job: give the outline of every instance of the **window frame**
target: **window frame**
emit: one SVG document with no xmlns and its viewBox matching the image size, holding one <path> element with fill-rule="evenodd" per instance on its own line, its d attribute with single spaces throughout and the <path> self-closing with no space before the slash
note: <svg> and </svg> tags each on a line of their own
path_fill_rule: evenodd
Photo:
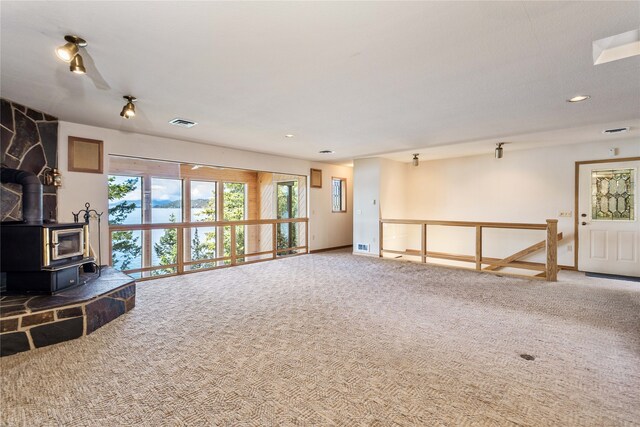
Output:
<svg viewBox="0 0 640 427">
<path fill-rule="evenodd" d="M 347 213 L 347 178 L 337 177 L 332 176 L 331 181 L 331 199 L 332 213 Z M 334 191 L 336 187 L 334 184 L 335 181 L 340 181 L 340 210 L 334 210 L 334 200 L 335 196 Z"/>
</svg>

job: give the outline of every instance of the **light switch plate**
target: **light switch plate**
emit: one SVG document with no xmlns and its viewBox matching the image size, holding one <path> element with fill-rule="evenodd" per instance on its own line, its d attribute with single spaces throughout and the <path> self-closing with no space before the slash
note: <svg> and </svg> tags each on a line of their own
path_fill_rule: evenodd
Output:
<svg viewBox="0 0 640 427">
<path fill-rule="evenodd" d="M 559 213 L 559 217 L 572 217 L 572 211 L 562 211 Z"/>
</svg>

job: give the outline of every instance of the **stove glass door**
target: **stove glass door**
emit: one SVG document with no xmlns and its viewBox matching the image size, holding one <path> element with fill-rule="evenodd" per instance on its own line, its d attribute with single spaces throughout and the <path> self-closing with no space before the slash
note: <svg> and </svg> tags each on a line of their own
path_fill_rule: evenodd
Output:
<svg viewBox="0 0 640 427">
<path fill-rule="evenodd" d="M 71 257 L 83 254 L 84 250 L 83 229 L 72 229 L 70 230 L 55 230 L 52 232 L 53 242 L 53 250 L 52 259 L 57 260 Z"/>
</svg>

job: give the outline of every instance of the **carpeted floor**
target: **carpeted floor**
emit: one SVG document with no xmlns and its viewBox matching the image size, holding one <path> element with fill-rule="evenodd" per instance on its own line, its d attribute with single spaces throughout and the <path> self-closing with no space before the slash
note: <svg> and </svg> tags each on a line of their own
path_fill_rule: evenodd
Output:
<svg viewBox="0 0 640 427">
<path fill-rule="evenodd" d="M 1 420 L 4 425 L 122 426 L 127 425 L 159 426 L 216 425 L 262 426 L 275 425 L 520 425 L 595 426 L 640 425 L 640 287 L 637 283 L 585 278 L 574 273 L 553 284 L 355 256 L 342 252 L 295 257 L 272 262 L 139 283 L 136 309 L 87 337 L 1 359 Z M 531 354 L 536 360 L 525 361 L 520 354 Z"/>
</svg>

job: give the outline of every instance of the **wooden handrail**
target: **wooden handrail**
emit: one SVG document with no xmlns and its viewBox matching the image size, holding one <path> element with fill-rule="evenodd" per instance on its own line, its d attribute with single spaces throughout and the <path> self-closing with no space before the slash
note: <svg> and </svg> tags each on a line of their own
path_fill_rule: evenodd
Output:
<svg viewBox="0 0 640 427">
<path fill-rule="evenodd" d="M 288 219 L 268 219 L 250 220 L 228 221 L 175 222 L 163 223 L 126 224 L 115 224 L 109 225 L 109 231 L 146 230 L 176 228 L 209 227 L 239 226 L 246 225 L 265 225 L 287 223 L 307 223 L 309 218 L 290 218 Z"/>
<path fill-rule="evenodd" d="M 534 276 L 524 276 L 528 278 L 542 278 L 548 281 L 556 281 L 558 268 L 557 259 L 557 246 L 558 238 L 562 239 L 562 234 L 558 235 L 557 230 L 558 219 L 547 219 L 545 224 L 492 222 L 458 221 L 395 219 L 381 219 L 379 223 L 379 256 L 382 257 L 386 253 L 415 256 L 419 256 L 422 263 L 427 263 L 427 258 L 436 258 L 467 262 L 475 264 L 474 270 L 496 274 L 498 268 L 509 267 L 543 272 Z M 504 259 L 485 257 L 482 252 L 483 234 L 483 228 L 534 230 L 546 230 L 546 240 Z M 475 227 L 475 255 L 470 255 L 445 253 L 429 251 L 427 243 L 427 229 L 428 225 L 462 227 Z M 404 251 L 384 249 L 384 224 L 421 225 L 421 249 Z M 522 256 L 532 252 L 532 248 L 538 250 L 544 248 L 546 252 L 546 263 L 541 263 L 518 261 Z M 483 270 L 483 264 L 491 264 Z M 513 274 L 500 272 L 502 274 L 521 276 Z"/>
<path fill-rule="evenodd" d="M 175 269 L 175 273 L 162 275 L 162 277 L 172 275 L 179 275 L 194 272 L 193 270 L 185 270 L 185 266 L 190 266 L 196 264 L 216 264 L 222 261 L 229 261 L 229 264 L 196 269 L 196 271 L 203 271 L 226 267 L 275 259 L 284 252 L 297 251 L 304 251 L 303 253 L 287 254 L 283 256 L 309 254 L 308 239 L 308 218 L 290 218 L 288 219 L 270 219 L 227 221 L 155 223 L 145 224 L 115 224 L 109 226 L 109 260 L 112 261 L 112 233 L 120 231 L 139 231 L 173 229 L 177 230 L 176 242 L 177 250 L 177 258 L 175 263 L 157 266 L 148 266 L 122 271 L 126 273 L 144 273 L 156 270 Z M 191 246 L 189 241 L 185 242 L 182 230 L 200 227 L 230 227 L 231 252 L 228 256 L 198 260 L 185 260 L 186 249 Z M 238 254 L 236 246 L 236 229 L 240 226 L 250 226 L 254 225 L 271 225 L 271 250 L 250 253 Z M 277 249 L 277 238 L 278 224 L 286 224 L 289 223 L 305 223 L 305 245 Z M 248 261 L 247 257 L 265 256 L 263 255 L 272 255 L 268 258 Z M 138 279 L 142 280 L 156 278 L 155 276 Z M 240 257 L 244 262 L 237 262 Z"/>
<path fill-rule="evenodd" d="M 381 219 L 380 222 L 387 224 L 393 224 L 418 225 L 422 224 L 431 225 L 454 226 L 465 227 L 475 227 L 479 226 L 485 228 L 512 228 L 523 229 L 544 230 L 547 228 L 547 224 L 524 223 L 489 222 L 457 221 L 431 220 L 415 220 L 393 219 Z"/>
</svg>

